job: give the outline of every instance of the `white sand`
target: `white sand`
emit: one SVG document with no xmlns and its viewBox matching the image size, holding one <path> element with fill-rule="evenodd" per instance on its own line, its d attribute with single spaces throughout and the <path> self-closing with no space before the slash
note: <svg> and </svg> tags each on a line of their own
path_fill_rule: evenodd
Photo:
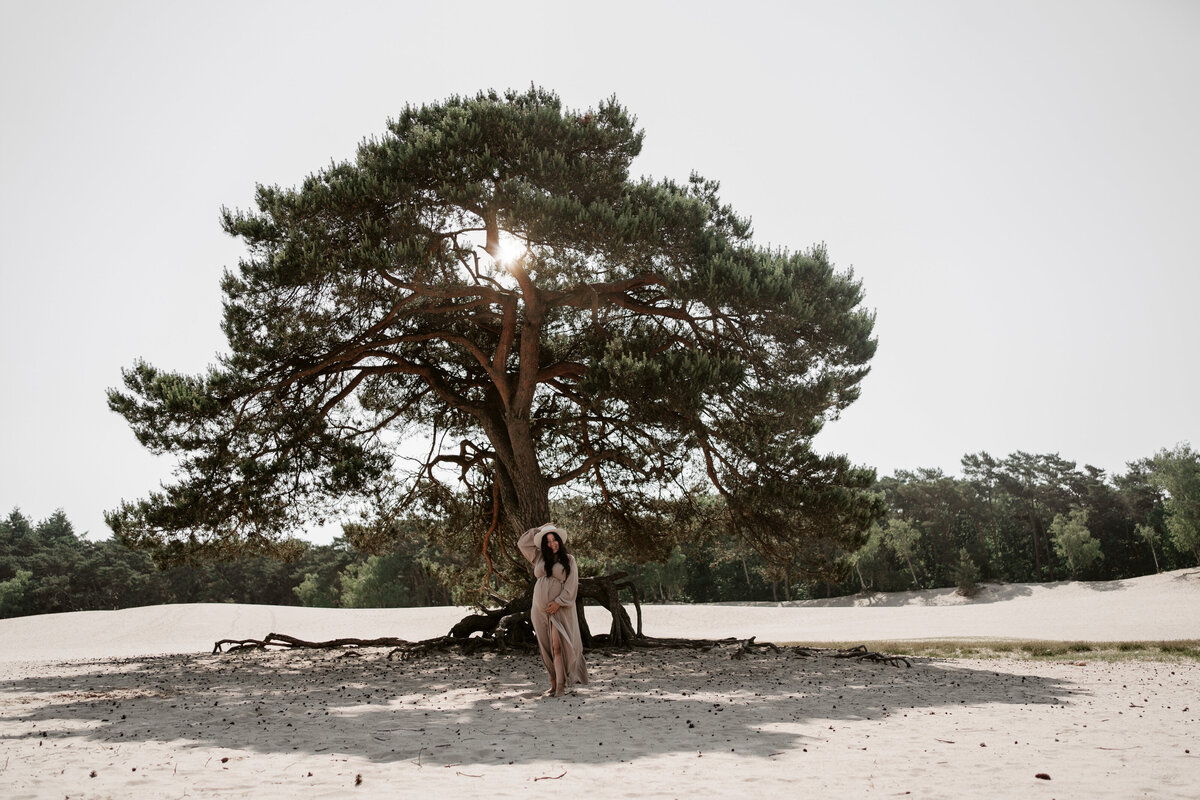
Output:
<svg viewBox="0 0 1200 800">
<path fill-rule="evenodd" d="M 702 797 L 765 792 L 798 796 L 954 798 L 1200 797 L 1200 664 L 1182 663 L 915 659 L 911 669 L 783 652 L 729 659 L 730 650 L 589 654 L 593 683 L 564 700 L 539 699 L 545 675 L 533 656 L 443 655 L 411 662 L 389 661 L 387 648 L 348 654 L 322 651 L 209 655 L 214 640 L 286 633 L 307 639 L 394 636 L 415 640 L 443 634 L 463 613 L 458 608 L 355 611 L 193 604 L 0 620 L 0 798 L 202 797 L 317 798 L 349 795 L 511 797 L 566 794 L 593 797 Z M 776 605 L 651 606 L 645 609 L 646 633 L 661 636 L 756 636 L 761 641 L 830 641 L 967 637 L 1112 641 L 1200 639 L 1200 571 L 1192 570 L 1111 583 L 993 586 L 970 602 L 943 591 Z M 589 609 L 593 630 L 607 629 L 607 613 Z"/>
</svg>

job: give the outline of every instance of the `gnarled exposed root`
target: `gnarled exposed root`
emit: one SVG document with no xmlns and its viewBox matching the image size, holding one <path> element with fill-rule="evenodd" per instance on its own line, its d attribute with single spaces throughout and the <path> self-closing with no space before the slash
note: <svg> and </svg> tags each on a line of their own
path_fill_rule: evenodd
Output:
<svg viewBox="0 0 1200 800">
<path fill-rule="evenodd" d="M 331 649 L 377 647 L 393 647 L 387 658 L 406 661 L 456 649 L 467 655 L 482 651 L 506 652 L 510 649 L 533 653 L 537 646 L 530 615 L 532 595 L 531 591 L 510 600 L 496 597 L 502 606 L 466 616 L 452 627 L 448 635 L 416 642 L 392 637 L 373 639 L 342 638 L 321 642 L 311 642 L 272 632 L 263 639 L 222 639 L 214 644 L 213 654 L 253 649 Z M 783 652 L 775 643 L 755 642 L 755 637 L 715 639 L 660 638 L 643 636 L 640 600 L 635 587 L 619 573 L 580 579 L 577 610 L 585 650 L 692 649 L 706 652 L 718 647 L 737 646 L 729 658 L 740 659 L 757 651 Z M 912 667 L 907 659 L 868 651 L 864 645 L 855 648 L 833 651 L 799 647 L 791 649 L 793 653 L 807 657 L 822 655 Z M 613 617 L 609 633 L 592 635 L 588 629 L 582 606 L 589 601 L 606 608 Z M 632 594 L 637 617 L 636 628 L 619 599 L 619 591 L 627 588 Z"/>
<path fill-rule="evenodd" d="M 353 647 L 370 647 L 403 646 L 410 643 L 406 640 L 394 637 L 385 637 L 373 639 L 343 638 L 319 642 L 309 642 L 286 634 L 270 633 L 261 640 L 251 639 L 236 640 L 232 639 L 223 639 L 215 642 L 212 653 L 217 654 L 243 650 L 276 648 L 293 649 L 333 649 Z M 222 648 L 226 645 L 230 645 L 227 650 Z"/>
<path fill-rule="evenodd" d="M 496 635 L 464 636 L 448 635 L 414 642 L 394 637 L 371 639 L 344 638 L 318 642 L 311 642 L 283 634 L 271 633 L 262 639 L 224 639 L 214 643 L 213 654 L 255 649 L 344 649 L 348 655 L 361 647 L 392 647 L 386 658 L 404 662 L 454 650 L 470 655 L 484 651 L 502 653 L 514 650 L 530 654 L 536 650 L 536 642 L 533 638 L 514 641 L 504 634 L 503 619 Z M 593 651 L 626 651 L 642 649 L 691 649 L 708 652 L 715 648 L 734 647 L 728 658 L 738 660 L 757 651 L 781 654 L 785 651 L 773 642 L 756 642 L 756 637 L 712 639 L 637 637 L 618 647 L 607 642 L 607 635 L 594 636 Z M 896 666 L 912 667 L 907 658 L 869 651 L 863 644 L 856 647 L 836 650 L 804 647 L 788 648 L 789 652 L 804 657 L 826 656 L 841 659 L 853 659 Z M 504 620 L 512 619 L 512 623 L 527 622 L 527 613 L 508 615 Z"/>
<path fill-rule="evenodd" d="M 891 656 L 868 650 L 865 645 L 859 645 L 855 647 L 839 650 L 832 654 L 834 658 L 851 658 L 879 663 L 884 663 L 897 667 L 902 664 L 907 668 L 911 668 L 911 663 L 905 658 L 901 656 Z"/>
</svg>

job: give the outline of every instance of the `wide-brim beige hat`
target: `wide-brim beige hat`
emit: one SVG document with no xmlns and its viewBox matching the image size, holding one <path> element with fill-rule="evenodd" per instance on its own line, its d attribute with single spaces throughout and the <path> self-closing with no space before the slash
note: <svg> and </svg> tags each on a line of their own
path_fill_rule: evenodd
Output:
<svg viewBox="0 0 1200 800">
<path fill-rule="evenodd" d="M 558 536 L 560 543 L 565 543 L 568 539 L 566 532 L 551 523 L 547 523 L 539 528 L 535 534 L 534 539 L 534 543 L 536 547 L 541 548 L 543 538 L 546 533 L 553 532 Z"/>
</svg>

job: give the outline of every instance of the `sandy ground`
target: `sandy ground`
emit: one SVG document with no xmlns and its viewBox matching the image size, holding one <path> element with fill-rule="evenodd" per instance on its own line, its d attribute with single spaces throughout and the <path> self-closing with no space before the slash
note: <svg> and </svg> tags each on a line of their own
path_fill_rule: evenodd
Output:
<svg viewBox="0 0 1200 800">
<path fill-rule="evenodd" d="M 539 698 L 545 674 L 532 655 L 440 655 L 413 661 L 388 660 L 388 649 L 210 655 L 213 640 L 281 632 L 312 639 L 386 635 L 417 639 L 444 633 L 459 609 L 354 611 L 199 604 L 0 620 L 0 798 L 209 797 L 310 798 L 364 796 L 528 797 L 557 796 L 682 798 L 789 792 L 789 796 L 960 798 L 1200 798 L 1200 663 L 912 659 L 912 669 L 784 650 L 731 659 L 732 649 L 588 654 L 593 681 L 562 700 Z M 1200 571 L 1192 570 L 1111 583 L 992 587 L 974 602 L 935 592 L 768 606 L 648 606 L 646 632 L 664 636 L 757 636 L 760 641 L 875 640 L 973 636 L 1086 640 L 1200 639 Z M 604 613 L 597 609 L 592 628 L 605 628 Z"/>
</svg>

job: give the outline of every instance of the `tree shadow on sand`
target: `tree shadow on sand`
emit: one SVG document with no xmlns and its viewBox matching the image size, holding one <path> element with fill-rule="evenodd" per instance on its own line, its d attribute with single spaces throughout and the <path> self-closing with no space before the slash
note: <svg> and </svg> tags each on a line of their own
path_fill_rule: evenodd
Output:
<svg viewBox="0 0 1200 800">
<path fill-rule="evenodd" d="M 561 699 L 538 697 L 546 677 L 539 662 L 527 655 L 439 655 L 415 662 L 388 661 L 386 649 L 343 652 L 257 652 L 220 656 L 181 656 L 45 665 L 42 675 L 15 680 L 0 693 L 0 742 L 42 737 L 49 744 L 80 738 L 102 743 L 174 742 L 181 747 L 216 747 L 275 754 L 348 754 L 380 762 L 408 760 L 431 765 L 520 763 L 545 759 L 565 730 L 577 743 L 574 762 L 605 764 L 646 756 L 736 750 L 739 754 L 766 757 L 807 745 L 829 724 L 949 710 L 963 704 L 1062 705 L 1080 691 L 1068 681 L 964 668 L 953 663 L 916 659 L 912 669 L 835 659 L 830 656 L 804 657 L 794 651 L 755 654 L 731 661 L 728 651 L 589 652 L 592 683 Z"/>
</svg>

